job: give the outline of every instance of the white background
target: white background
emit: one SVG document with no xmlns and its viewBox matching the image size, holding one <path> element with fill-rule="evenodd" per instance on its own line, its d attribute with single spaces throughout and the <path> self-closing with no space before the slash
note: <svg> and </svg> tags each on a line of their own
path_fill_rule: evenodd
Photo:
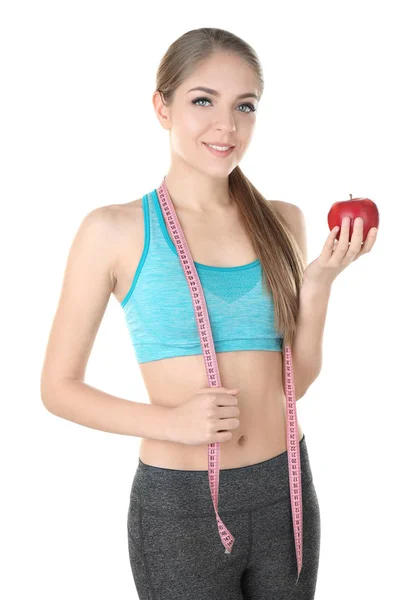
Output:
<svg viewBox="0 0 400 600">
<path fill-rule="evenodd" d="M 102 433 L 53 416 L 42 405 L 39 383 L 44 354 L 61 287 L 67 255 L 76 230 L 85 215 L 97 206 L 134 200 L 158 186 L 169 167 L 169 136 L 157 121 L 151 101 L 158 63 L 169 45 L 187 30 L 205 26 L 225 28 L 252 44 L 262 61 L 266 88 L 258 110 L 255 136 L 240 166 L 265 197 L 297 203 L 306 215 L 309 263 L 319 255 L 328 234 L 327 215 L 332 203 L 364 195 L 378 204 L 381 224 L 373 251 L 349 266 L 333 284 L 324 336 L 323 372 L 296 406 L 306 437 L 323 523 L 316 600 L 392 598 L 398 593 L 399 533 L 395 479 L 399 474 L 398 316 L 400 163 L 399 20 L 395 16 L 395 2 L 222 2 L 206 3 L 101 1 L 3 2 L 0 15 L 1 105 L 1 221 L 2 295 L 1 328 L 2 359 L 1 478 L 1 596 L 6 599 L 39 598 L 43 600 L 137 598 L 128 557 L 126 522 L 130 488 L 137 464 L 140 438 Z M 104 391 L 133 401 L 148 402 L 119 303 L 112 295 L 95 342 L 85 382 Z"/>
</svg>

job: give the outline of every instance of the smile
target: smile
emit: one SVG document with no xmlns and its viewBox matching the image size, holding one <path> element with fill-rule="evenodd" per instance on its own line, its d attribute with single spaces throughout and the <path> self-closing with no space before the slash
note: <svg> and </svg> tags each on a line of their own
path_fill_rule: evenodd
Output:
<svg viewBox="0 0 400 600">
<path fill-rule="evenodd" d="M 203 142 L 203 143 L 210 153 L 214 155 L 215 156 L 222 157 L 226 157 L 230 155 L 234 149 L 234 147 L 231 147 L 226 150 L 219 150 L 215 148 L 217 147 L 212 147 L 207 144 Z"/>
</svg>

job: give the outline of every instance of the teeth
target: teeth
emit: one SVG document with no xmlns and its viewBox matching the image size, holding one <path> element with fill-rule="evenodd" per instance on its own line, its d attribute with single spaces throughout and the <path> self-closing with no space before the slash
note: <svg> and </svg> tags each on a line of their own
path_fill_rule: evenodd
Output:
<svg viewBox="0 0 400 600">
<path fill-rule="evenodd" d="M 231 147 L 229 146 L 224 146 L 222 147 L 209 144 L 205 144 L 217 150 L 222 151 L 228 150 Z"/>
</svg>

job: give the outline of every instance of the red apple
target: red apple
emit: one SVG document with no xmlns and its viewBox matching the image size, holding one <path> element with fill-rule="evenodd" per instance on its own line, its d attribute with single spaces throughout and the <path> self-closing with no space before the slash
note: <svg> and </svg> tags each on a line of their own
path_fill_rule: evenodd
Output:
<svg viewBox="0 0 400 600">
<path fill-rule="evenodd" d="M 350 217 L 349 243 L 353 232 L 353 226 L 355 218 L 360 217 L 363 219 L 363 242 L 364 242 L 371 227 L 379 227 L 379 212 L 376 204 L 371 200 L 365 197 L 352 199 L 352 194 L 350 194 L 350 200 L 337 202 L 332 205 L 328 215 L 328 224 L 331 231 L 336 226 L 341 227 L 342 221 L 345 217 Z M 341 230 L 339 229 L 335 239 L 339 239 Z"/>
</svg>

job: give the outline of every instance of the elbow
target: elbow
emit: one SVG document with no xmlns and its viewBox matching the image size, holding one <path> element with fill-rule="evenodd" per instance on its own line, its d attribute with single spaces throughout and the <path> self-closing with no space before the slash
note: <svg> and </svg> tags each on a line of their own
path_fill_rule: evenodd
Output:
<svg viewBox="0 0 400 600">
<path fill-rule="evenodd" d="M 51 410 L 49 408 L 49 397 L 48 386 L 44 383 L 43 374 L 40 383 L 40 397 L 43 405 L 47 410 Z"/>
<path fill-rule="evenodd" d="M 54 399 L 54 386 L 50 384 L 49 378 L 44 376 L 43 370 L 42 372 L 40 383 L 40 395 L 43 406 L 50 412 L 52 412 L 51 403 L 53 397 Z"/>
<path fill-rule="evenodd" d="M 295 384 L 295 388 L 294 392 L 296 400 L 297 401 L 305 395 L 307 391 L 309 386 L 306 387 L 302 386 L 296 386 Z"/>
<path fill-rule="evenodd" d="M 40 394 L 43 406 L 52 414 L 57 414 L 57 406 L 59 406 L 63 395 L 62 390 L 63 389 L 62 380 L 53 381 L 49 381 L 42 378 L 40 388 Z"/>
<path fill-rule="evenodd" d="M 54 413 L 54 393 L 50 392 L 48 388 L 41 387 L 40 394 L 42 403 L 46 410 L 50 412 L 50 413 Z"/>
<path fill-rule="evenodd" d="M 50 378 L 48 373 L 45 373 L 45 369 L 43 368 L 41 373 L 40 382 L 40 396 L 43 406 L 50 412 L 52 412 L 50 406 L 50 401 L 52 396 L 52 392 L 50 390 L 51 387 L 50 382 Z"/>
<path fill-rule="evenodd" d="M 296 400 L 297 401 L 305 395 L 307 391 L 309 386 L 305 387 L 304 384 L 299 382 L 295 380 L 294 385 L 294 396 Z M 285 381 L 283 381 L 283 388 L 284 394 L 286 397 L 286 388 Z"/>
<path fill-rule="evenodd" d="M 302 398 L 305 394 L 307 390 L 302 390 L 300 393 L 295 390 L 295 394 L 296 402 Z"/>
<path fill-rule="evenodd" d="M 295 374 L 294 383 L 294 389 L 296 401 L 303 397 L 314 382 L 318 377 L 320 373 L 321 369 L 311 372 L 303 373 L 301 378 L 297 372 L 297 378 Z"/>
<path fill-rule="evenodd" d="M 307 392 L 308 390 L 314 382 L 318 377 L 320 373 L 321 369 L 319 369 L 312 377 L 308 378 L 306 382 L 302 385 L 300 390 L 300 394 L 296 395 L 297 400 L 304 396 Z"/>
<path fill-rule="evenodd" d="M 299 364 L 300 363 L 293 358 L 292 367 L 292 378 L 294 386 L 294 394 L 297 401 L 305 395 L 312 384 L 318 377 L 322 368 L 322 362 L 310 364 L 305 363 Z M 282 370 L 282 381 L 283 389 L 286 395 L 286 373 L 284 367 Z"/>
</svg>

